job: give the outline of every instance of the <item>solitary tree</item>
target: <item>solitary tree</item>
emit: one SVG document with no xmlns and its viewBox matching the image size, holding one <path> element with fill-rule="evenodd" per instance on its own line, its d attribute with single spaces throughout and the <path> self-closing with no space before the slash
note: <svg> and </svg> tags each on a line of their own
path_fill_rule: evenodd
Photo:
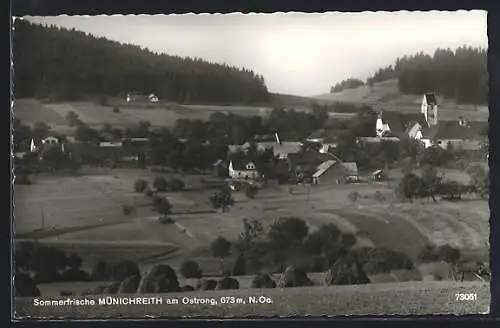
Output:
<svg viewBox="0 0 500 328">
<path fill-rule="evenodd" d="M 168 200 L 164 197 L 158 196 L 154 196 L 153 199 L 153 205 L 158 213 L 165 215 L 170 213 L 172 208 L 172 206 Z"/>
<path fill-rule="evenodd" d="M 228 208 L 228 207 L 234 204 L 234 200 L 231 195 L 229 188 L 224 188 L 214 193 L 209 199 L 214 209 L 221 209 L 224 214 Z"/>
<path fill-rule="evenodd" d="M 232 244 L 225 238 L 221 236 L 219 236 L 211 245 L 211 247 L 212 255 L 218 258 L 220 258 L 221 262 L 221 272 L 225 272 L 225 265 L 224 260 L 230 253 L 231 248 Z"/>
</svg>

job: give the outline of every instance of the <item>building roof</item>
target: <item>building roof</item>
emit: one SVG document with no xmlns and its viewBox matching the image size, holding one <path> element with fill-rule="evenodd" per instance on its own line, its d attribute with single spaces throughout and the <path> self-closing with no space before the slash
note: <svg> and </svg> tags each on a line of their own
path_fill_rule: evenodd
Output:
<svg viewBox="0 0 500 328">
<path fill-rule="evenodd" d="M 487 121 L 486 126 L 480 122 L 468 123 L 464 126 L 460 126 L 459 121 L 447 121 L 445 122 L 440 122 L 438 125 L 432 126 L 423 130 L 423 137 L 427 139 L 440 139 L 475 140 L 480 139 L 485 137 L 484 130 L 487 129 Z"/>
<path fill-rule="evenodd" d="M 255 166 L 255 162 L 252 161 L 240 160 L 235 161 L 231 160 L 233 170 L 242 171 L 249 171 L 246 167 L 249 163 L 253 163 Z"/>
<path fill-rule="evenodd" d="M 345 162 L 341 164 L 347 169 L 348 173 L 349 174 L 353 175 L 357 175 L 358 173 L 358 168 L 356 163 L 354 162 Z"/>
<path fill-rule="evenodd" d="M 220 166 L 227 167 L 226 162 L 221 159 L 219 159 L 212 164 L 215 167 Z"/>
<path fill-rule="evenodd" d="M 275 156 L 286 154 L 292 154 L 297 153 L 301 151 L 302 143 L 300 142 L 292 142 L 286 141 L 279 143 L 272 141 L 262 142 L 255 143 L 259 150 L 263 151 L 267 149 L 272 148 Z M 249 148 L 251 143 L 247 142 L 242 145 L 229 145 L 228 148 L 229 152 L 236 152 L 240 150 L 245 150 Z"/>
<path fill-rule="evenodd" d="M 427 104 L 437 104 L 437 100 L 435 94 L 431 93 L 427 93 L 426 95 L 425 93 L 425 97 Z"/>
<path fill-rule="evenodd" d="M 428 125 L 424 115 L 421 113 L 405 113 L 405 114 L 393 111 L 383 111 L 381 114 L 383 123 L 388 124 L 391 131 L 395 136 L 401 136 L 407 133 L 408 129 L 412 127 L 415 123 L 419 123 L 423 127 L 427 127 Z"/>
<path fill-rule="evenodd" d="M 292 166 L 303 165 L 312 166 L 316 166 L 319 164 L 329 160 L 334 160 L 340 162 L 342 161 L 336 156 L 330 153 L 322 153 L 314 151 L 308 151 L 306 152 L 302 152 L 294 154 L 290 154 L 288 157 L 291 162 Z"/>
<path fill-rule="evenodd" d="M 316 172 L 313 174 L 313 178 L 317 178 L 324 174 L 327 170 L 337 163 L 337 161 L 333 160 L 327 160 L 319 165 Z"/>
<path fill-rule="evenodd" d="M 372 173 L 371 175 L 374 176 L 378 175 L 382 173 L 382 171 L 383 170 L 379 169 L 373 172 Z"/>
</svg>

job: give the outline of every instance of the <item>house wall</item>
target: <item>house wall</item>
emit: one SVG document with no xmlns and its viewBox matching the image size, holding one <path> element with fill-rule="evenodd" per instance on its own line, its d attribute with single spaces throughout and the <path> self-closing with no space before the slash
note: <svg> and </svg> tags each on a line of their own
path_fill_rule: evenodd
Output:
<svg viewBox="0 0 500 328">
<path fill-rule="evenodd" d="M 429 148 L 434 144 L 438 146 L 443 149 L 447 149 L 449 143 L 454 147 L 461 148 L 465 150 L 478 150 L 483 146 L 483 142 L 479 140 L 473 140 L 451 139 L 439 139 L 433 143 L 430 139 L 420 139 L 423 143 L 425 148 Z"/>
<path fill-rule="evenodd" d="M 260 175 L 258 171 L 256 170 L 231 170 L 229 173 L 230 177 L 234 179 L 256 179 L 260 177 Z"/>
</svg>

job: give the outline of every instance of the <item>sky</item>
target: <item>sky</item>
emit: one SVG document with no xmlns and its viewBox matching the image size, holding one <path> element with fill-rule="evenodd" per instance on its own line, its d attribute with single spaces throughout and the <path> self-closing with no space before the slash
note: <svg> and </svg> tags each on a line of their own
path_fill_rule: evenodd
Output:
<svg viewBox="0 0 500 328">
<path fill-rule="evenodd" d="M 455 49 L 461 45 L 487 47 L 487 13 L 483 11 L 454 11 L 408 12 L 395 12 L 329 13 L 224 14 L 140 15 L 28 17 L 31 22 L 52 24 L 75 29 L 120 42 L 139 45 L 154 51 L 180 56 L 198 57 L 211 61 L 251 69 L 255 72 L 263 75 L 270 92 L 307 96 L 312 96 L 328 93 L 331 86 L 347 78 L 353 77 L 365 80 L 378 69 L 394 63 L 396 58 L 421 51 L 431 54 L 439 47 Z"/>
</svg>

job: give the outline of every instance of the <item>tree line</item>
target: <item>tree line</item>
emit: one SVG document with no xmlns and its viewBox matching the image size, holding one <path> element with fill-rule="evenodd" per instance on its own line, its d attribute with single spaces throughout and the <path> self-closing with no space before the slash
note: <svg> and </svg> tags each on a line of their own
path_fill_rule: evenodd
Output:
<svg viewBox="0 0 500 328">
<path fill-rule="evenodd" d="M 419 95 L 429 92 L 435 92 L 447 98 L 454 99 L 461 104 L 487 104 L 488 96 L 487 49 L 463 46 L 455 50 L 438 48 L 432 56 L 422 52 L 412 55 L 397 58 L 395 64 L 378 69 L 365 83 L 369 85 L 390 79 L 397 78 L 400 91 L 405 94 L 415 94 Z M 347 79 L 330 88 L 332 93 L 345 89 L 358 87 L 363 84 L 361 80 L 355 79 Z"/>
<path fill-rule="evenodd" d="M 40 99 L 49 98 L 53 100 L 74 100 L 93 95 L 104 95 L 115 96 L 130 92 L 145 94 L 153 93 L 164 100 L 188 103 L 201 102 L 232 102 L 249 103 L 268 100 L 268 93 L 263 76 L 245 68 L 240 68 L 210 62 L 197 58 L 185 58 L 152 52 L 135 45 L 123 44 L 81 32 L 53 26 L 45 26 L 34 24 L 21 20 L 16 20 L 13 41 L 13 51 L 15 67 L 15 96 L 19 98 L 26 97 L 34 97 Z"/>
</svg>

